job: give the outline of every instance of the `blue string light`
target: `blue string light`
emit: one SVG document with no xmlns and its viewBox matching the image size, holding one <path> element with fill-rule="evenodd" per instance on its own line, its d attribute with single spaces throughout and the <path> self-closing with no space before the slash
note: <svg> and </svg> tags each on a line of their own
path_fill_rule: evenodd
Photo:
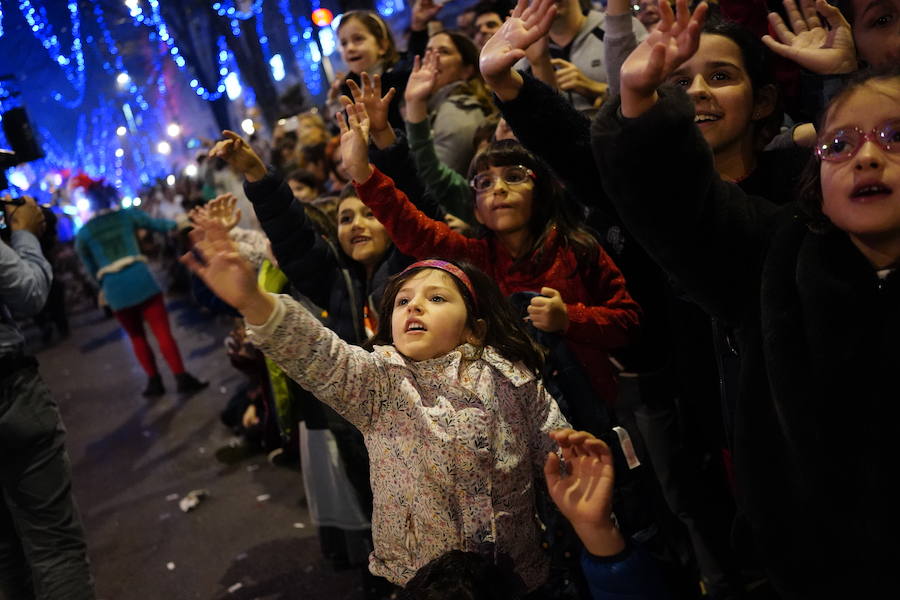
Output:
<svg viewBox="0 0 900 600">
<path fill-rule="evenodd" d="M 243 11 L 234 6 L 234 2 L 226 0 L 220 0 L 212 3 L 212 8 L 220 16 L 226 16 L 232 19 L 247 20 L 262 13 L 263 0 L 255 0 L 251 5 L 247 11 Z"/>
<path fill-rule="evenodd" d="M 171 34 L 159 8 L 159 0 L 149 0 L 151 11 L 150 23 L 155 29 L 159 40 L 164 43 L 168 49 L 167 54 L 171 56 L 180 71 L 185 71 L 187 67 L 186 62 L 182 56 L 179 48 Z M 200 84 L 196 76 L 190 79 L 189 84 L 195 93 L 204 100 L 211 101 L 218 100 L 225 92 L 225 78 L 228 72 L 222 73 L 232 56 L 225 43 L 223 36 L 219 38 L 218 66 L 221 77 L 214 90 L 208 90 Z"/>
<path fill-rule="evenodd" d="M 318 95 L 322 93 L 323 85 L 321 71 L 319 62 L 315 61 L 312 50 L 315 46 L 315 53 L 319 54 L 318 47 L 313 39 L 313 32 L 312 23 L 306 18 L 301 16 L 298 20 L 304 31 L 301 35 L 294 23 L 294 19 L 290 11 L 290 0 L 279 0 L 279 6 L 288 35 L 289 41 L 296 60 L 301 68 L 306 86 L 311 94 Z"/>
<path fill-rule="evenodd" d="M 1 3 L 0 6 L 0 37 L 2 37 L 4 33 L 3 26 L 3 8 Z"/>
<path fill-rule="evenodd" d="M 385 17 L 389 17 L 395 14 L 397 14 L 403 11 L 405 7 L 403 0 L 377 0 L 375 6 L 378 13 Z"/>
<path fill-rule="evenodd" d="M 77 2 L 71 1 L 67 3 L 67 8 L 70 14 L 72 25 L 71 32 L 73 40 L 70 52 L 67 56 L 62 51 L 58 36 L 54 34 L 52 27 L 47 18 L 46 10 L 41 6 L 36 8 L 30 0 L 20 0 L 19 8 L 35 36 L 48 52 L 52 60 L 61 67 L 66 78 L 73 87 L 76 93 L 76 98 L 70 101 L 64 99 L 63 94 L 55 91 L 50 93 L 53 99 L 64 104 L 67 108 L 75 108 L 81 105 L 84 98 L 85 88 L 85 70 L 83 49 L 80 34 L 81 27 Z"/>
</svg>

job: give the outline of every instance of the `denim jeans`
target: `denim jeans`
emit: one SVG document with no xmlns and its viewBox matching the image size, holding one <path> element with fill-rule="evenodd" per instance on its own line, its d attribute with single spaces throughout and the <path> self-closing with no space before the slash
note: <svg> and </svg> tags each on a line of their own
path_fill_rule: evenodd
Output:
<svg viewBox="0 0 900 600">
<path fill-rule="evenodd" d="M 55 401 L 40 376 L 34 360 L 10 369 L 0 358 L 0 500 L 0 597 L 9 600 L 94 600 L 94 594 L 83 531 L 72 494 L 69 458 L 64 447 L 65 432 Z"/>
</svg>

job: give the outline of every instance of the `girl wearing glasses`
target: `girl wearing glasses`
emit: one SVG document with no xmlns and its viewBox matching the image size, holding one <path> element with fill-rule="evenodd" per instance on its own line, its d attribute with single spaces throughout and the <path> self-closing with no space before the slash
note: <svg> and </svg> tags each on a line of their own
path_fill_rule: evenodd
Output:
<svg viewBox="0 0 900 600">
<path fill-rule="evenodd" d="M 784 598 L 875 597 L 891 583 L 889 564 L 896 556 L 897 494 L 890 482 L 898 475 L 894 438 L 898 416 L 896 366 L 900 364 L 900 144 L 900 73 L 862 75 L 831 101 L 817 130 L 821 133 L 800 202 L 779 208 L 764 198 L 750 196 L 715 172 L 711 153 L 694 122 L 694 109 L 687 95 L 676 89 L 658 87 L 697 49 L 705 3 L 691 16 L 683 0 L 679 0 L 677 17 L 664 7 L 662 25 L 628 58 L 621 70 L 622 98 L 604 109 L 593 128 L 593 149 L 607 190 L 627 226 L 661 266 L 709 312 L 734 327 L 742 358 L 734 443 L 737 500 L 772 582 Z M 683 231 L 704 232 L 686 239 Z M 643 168 L 654 164 L 652 178 Z M 642 156 L 639 165 L 628 158 Z"/>
<path fill-rule="evenodd" d="M 525 291 L 539 292 L 527 308 L 530 321 L 539 331 L 561 333 L 587 374 L 597 397 L 610 404 L 614 401 L 616 384 L 607 351 L 629 344 L 637 330 L 639 309 L 626 290 L 623 276 L 590 233 L 576 224 L 575 218 L 565 210 L 561 187 L 546 165 L 513 141 L 496 142 L 474 160 L 471 168 L 475 218 L 483 226 L 483 236 L 471 240 L 421 213 L 393 183 L 368 162 L 368 116 L 362 103 L 348 104 L 349 125 L 341 117 L 343 162 L 354 180 L 360 198 L 385 227 L 399 251 L 419 259 L 434 256 L 471 262 L 495 279 L 504 295 Z"/>
</svg>

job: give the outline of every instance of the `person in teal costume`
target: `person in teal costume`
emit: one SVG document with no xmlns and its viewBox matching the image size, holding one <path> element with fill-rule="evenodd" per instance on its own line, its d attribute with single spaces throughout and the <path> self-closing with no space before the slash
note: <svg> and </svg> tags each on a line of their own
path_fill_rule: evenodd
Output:
<svg viewBox="0 0 900 600">
<path fill-rule="evenodd" d="M 78 232 L 75 242 L 76 250 L 92 277 L 99 283 L 107 303 L 129 336 L 135 353 L 148 377 L 148 383 L 143 393 L 146 396 L 160 396 L 165 391 L 153 352 L 148 342 L 144 326 L 145 322 L 149 324 L 159 344 L 161 352 L 175 376 L 178 393 L 191 393 L 205 388 L 209 383 L 200 381 L 185 370 L 177 344 L 171 332 L 161 290 L 148 267 L 146 257 L 141 254 L 136 235 L 138 229 L 166 232 L 176 230 L 176 223 L 170 220 L 153 218 L 137 208 L 117 210 L 105 207 Z M 94 195 L 95 203 L 104 204 L 98 195 Z M 110 201 L 109 206 L 116 206 L 118 202 Z"/>
</svg>

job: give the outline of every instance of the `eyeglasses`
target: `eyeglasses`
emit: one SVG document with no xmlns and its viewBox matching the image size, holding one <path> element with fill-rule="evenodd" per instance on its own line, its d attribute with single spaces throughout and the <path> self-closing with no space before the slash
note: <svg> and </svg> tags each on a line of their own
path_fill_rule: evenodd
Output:
<svg viewBox="0 0 900 600">
<path fill-rule="evenodd" d="M 535 179 L 535 174 L 532 170 L 520 165 L 505 166 L 501 170 L 500 177 L 507 186 L 522 184 L 531 179 Z M 474 189 L 476 193 L 482 193 L 492 189 L 495 184 L 496 176 L 488 172 L 482 172 L 473 177 L 470 182 L 470 186 Z"/>
<path fill-rule="evenodd" d="M 895 119 L 887 122 L 869 132 L 865 132 L 857 127 L 851 127 L 835 130 L 820 137 L 815 148 L 815 154 L 821 160 L 831 162 L 841 162 L 851 159 L 868 140 L 877 144 L 886 152 L 900 152 L 900 119 Z"/>
</svg>

